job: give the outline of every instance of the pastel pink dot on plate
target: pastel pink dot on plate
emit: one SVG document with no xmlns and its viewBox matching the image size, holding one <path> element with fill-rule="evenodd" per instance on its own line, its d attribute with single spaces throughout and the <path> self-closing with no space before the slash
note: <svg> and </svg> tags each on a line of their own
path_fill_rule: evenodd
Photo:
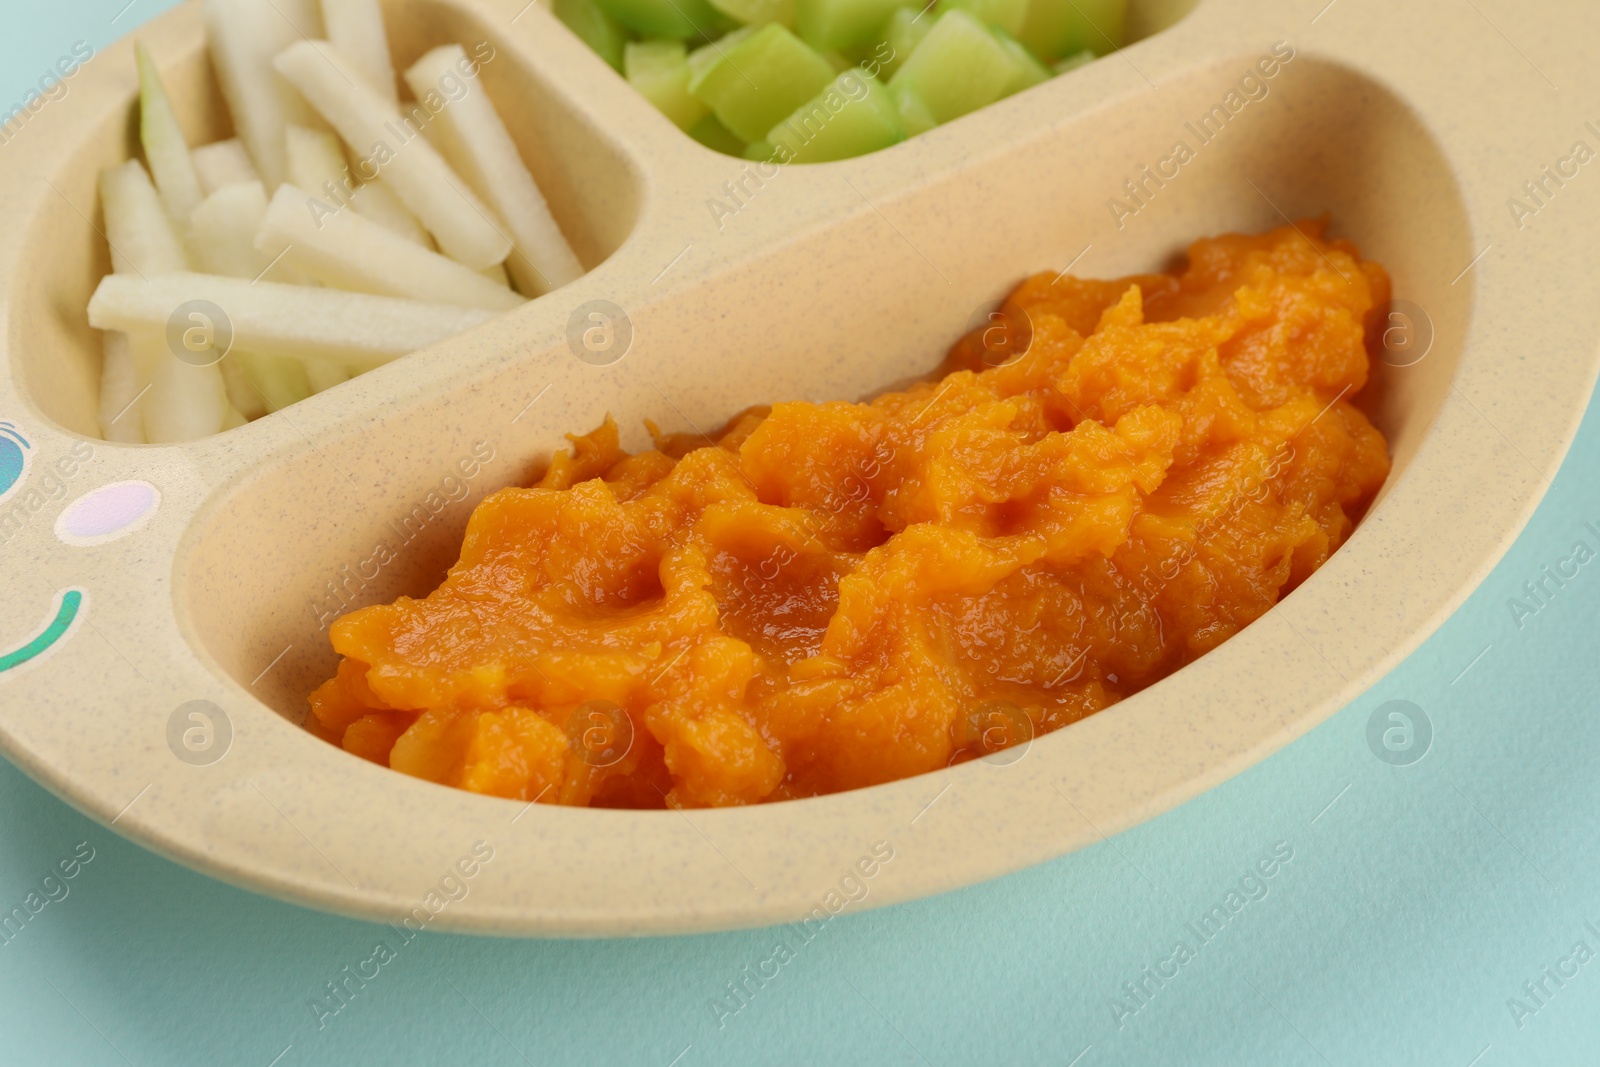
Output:
<svg viewBox="0 0 1600 1067">
<path fill-rule="evenodd" d="M 160 493 L 154 485 L 144 481 L 132 480 L 111 483 L 88 492 L 68 504 L 55 522 L 55 534 L 60 541 L 71 546 L 86 547 L 107 543 L 128 535 L 143 527 L 155 513 L 159 505 Z"/>
</svg>

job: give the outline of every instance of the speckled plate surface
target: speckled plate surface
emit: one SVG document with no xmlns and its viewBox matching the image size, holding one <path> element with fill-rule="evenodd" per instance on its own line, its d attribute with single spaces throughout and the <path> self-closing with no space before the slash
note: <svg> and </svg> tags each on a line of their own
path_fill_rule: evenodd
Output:
<svg viewBox="0 0 1600 1067">
<path fill-rule="evenodd" d="M 96 56 L 0 158 L 0 277 L 6 369 L 0 387 L 0 749 L 77 808 L 164 855 L 235 884 L 316 907 L 388 921 L 425 914 L 430 928 L 505 934 L 585 935 L 677 932 L 794 921 L 837 900 L 842 878 L 871 866 L 871 906 L 990 878 L 1082 846 L 1176 805 L 1290 742 L 1346 703 L 1426 637 L 1489 569 L 1528 517 L 1576 431 L 1600 358 L 1600 307 L 1560 284 L 1592 270 L 1600 216 L 1568 212 L 1560 229 L 1529 224 L 1545 203 L 1584 182 L 1599 134 L 1544 107 L 1555 92 L 1596 99 L 1600 71 L 1560 89 L 1441 0 L 1390 6 L 1385 34 L 1270 0 L 1135 5 L 1149 37 L 1114 55 L 891 149 L 848 162 L 771 170 L 712 153 L 682 135 L 541 8 L 515 0 L 433 0 L 388 5 L 391 45 L 402 63 L 445 39 L 496 46 L 482 75 L 590 274 L 491 323 L 238 429 L 186 446 L 114 446 L 93 434 L 99 346 L 83 307 L 108 263 L 94 201 L 95 172 L 130 155 L 136 81 L 129 41 Z M 433 587 L 449 563 L 473 504 L 536 467 L 572 431 L 612 413 L 636 446 L 648 416 L 670 430 L 716 425 L 752 402 L 857 397 L 931 369 L 973 316 L 1029 273 L 1052 267 L 1102 277 L 1161 266 L 1197 235 L 1261 229 L 1323 212 L 1393 275 L 1409 339 L 1375 376 L 1373 414 L 1394 452 L 1393 475 L 1357 532 L 1318 574 L 1222 648 L 1136 697 L 1002 757 L 848 794 L 737 810 L 628 812 L 534 807 L 446 789 L 367 764 L 303 732 L 304 696 L 335 664 L 324 630 L 333 613 Z M 192 3 L 141 29 L 194 132 L 226 135 Z M 576 340 L 595 306 L 611 314 L 621 339 L 599 357 Z M 1600 13 L 1571 3 L 1543 13 L 1596 40 Z M 1462 67 L 1479 71 L 1472 93 L 1458 91 Z M 1256 65 L 1279 49 L 1272 77 Z"/>
</svg>

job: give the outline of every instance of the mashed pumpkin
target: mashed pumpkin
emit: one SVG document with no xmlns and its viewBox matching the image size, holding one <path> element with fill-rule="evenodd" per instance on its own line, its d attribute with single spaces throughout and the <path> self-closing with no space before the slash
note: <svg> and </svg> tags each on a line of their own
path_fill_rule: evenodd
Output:
<svg viewBox="0 0 1600 1067">
<path fill-rule="evenodd" d="M 742 414 L 716 438 L 658 435 L 655 450 L 626 455 L 610 420 L 554 459 L 538 485 L 494 493 L 471 516 L 459 562 L 433 594 L 351 612 L 331 628 L 339 672 L 311 696 L 310 729 L 347 750 L 412 775 L 485 794 L 548 803 L 634 807 L 737 805 L 835 792 L 915 775 L 1016 744 L 1104 709 L 1218 646 L 1307 578 L 1343 542 L 1389 470 L 1386 442 L 1351 400 L 1368 378 L 1367 333 L 1390 299 L 1386 272 L 1313 222 L 1256 236 L 1226 236 L 1193 244 L 1183 273 L 1094 282 L 1041 273 L 1013 291 L 996 322 L 958 342 L 941 377 L 864 403 L 781 403 Z"/>
</svg>

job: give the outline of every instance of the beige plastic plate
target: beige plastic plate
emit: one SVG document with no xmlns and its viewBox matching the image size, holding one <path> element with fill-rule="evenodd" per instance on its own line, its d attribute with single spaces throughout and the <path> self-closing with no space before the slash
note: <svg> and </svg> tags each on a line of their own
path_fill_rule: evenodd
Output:
<svg viewBox="0 0 1600 1067">
<path fill-rule="evenodd" d="M 1053 858 L 1165 811 L 1260 760 L 1346 704 L 1423 640 L 1488 571 L 1531 513 L 1574 435 L 1597 370 L 1600 304 L 1563 283 L 1593 276 L 1600 167 L 1572 159 L 1575 141 L 1600 149 L 1580 102 L 1600 99 L 1600 70 L 1574 49 L 1600 38 L 1600 8 L 1571 0 L 1499 28 L 1487 3 L 1228 0 L 1138 6 L 1147 39 L 1078 71 L 871 157 L 762 174 L 683 137 L 543 9 L 520 0 L 421 0 L 389 5 L 391 41 L 401 64 L 442 40 L 490 41 L 498 52 L 481 74 L 591 273 L 501 319 L 237 430 L 184 446 L 118 446 L 93 439 L 99 345 L 84 304 L 108 264 L 94 196 L 95 172 L 131 154 L 136 77 L 129 41 L 98 55 L 0 151 L 0 286 L 4 310 L 0 453 L 30 463 L 0 505 L 0 738 L 5 755 L 73 805 L 145 846 L 210 875 L 277 897 L 353 915 L 493 934 L 604 935 L 694 931 L 791 921 L 842 899 L 832 894 L 864 855 L 886 854 L 853 909 L 929 895 Z M 629 812 L 531 807 L 436 786 L 363 762 L 302 732 L 305 694 L 335 666 L 323 624 L 328 612 L 430 590 L 453 557 L 470 508 L 611 412 L 637 447 L 648 416 L 669 429 L 710 428 L 757 401 L 861 397 L 932 368 L 976 312 L 1039 269 L 1105 277 L 1163 266 L 1197 235 L 1260 230 L 1322 211 L 1393 275 L 1421 360 L 1378 369 L 1373 410 L 1394 451 L 1393 475 L 1358 531 L 1315 577 L 1224 647 L 1136 697 L 1005 757 L 837 796 L 736 810 Z M 226 136 L 192 3 L 141 29 L 197 137 Z M 596 299 L 624 308 L 632 338 L 620 360 L 578 359 L 568 334 Z M 1273 77 L 1242 83 L 1277 41 L 1294 51 Z M 1167 172 L 1178 141 L 1194 155 L 1159 186 L 1141 168 Z M 1544 182 L 1536 211 L 1513 218 L 1508 197 L 1533 205 L 1523 182 Z"/>
</svg>

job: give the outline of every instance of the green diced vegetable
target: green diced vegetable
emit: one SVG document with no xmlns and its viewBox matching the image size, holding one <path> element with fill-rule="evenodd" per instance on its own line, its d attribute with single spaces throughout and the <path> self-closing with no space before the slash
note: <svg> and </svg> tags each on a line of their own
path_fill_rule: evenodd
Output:
<svg viewBox="0 0 1600 1067">
<path fill-rule="evenodd" d="M 685 44 L 681 41 L 628 42 L 624 54 L 624 69 L 629 83 L 681 129 L 690 129 L 709 113 L 709 107 L 688 91 L 690 72 Z"/>
<path fill-rule="evenodd" d="M 888 45 L 890 58 L 881 63 L 881 77 L 890 79 L 926 36 L 935 21 L 933 14 L 906 7 L 896 8 L 884 30 L 884 41 Z"/>
<path fill-rule="evenodd" d="M 855 63 L 840 51 L 834 50 L 828 50 L 820 53 L 836 73 L 841 73 L 854 67 Z"/>
<path fill-rule="evenodd" d="M 687 60 L 690 71 L 689 92 L 695 93 L 711 69 L 725 57 L 728 52 L 742 42 L 755 34 L 762 27 L 756 26 L 747 26 L 736 30 L 716 40 L 700 46 L 689 52 Z"/>
<path fill-rule="evenodd" d="M 903 4 L 905 0 L 795 0 L 795 23 L 797 31 L 805 41 L 820 50 L 833 50 L 866 43 L 876 38 L 896 8 Z"/>
<path fill-rule="evenodd" d="M 1012 79 L 1005 89 L 1004 95 L 1011 95 L 1049 80 L 1053 76 L 1052 71 L 1043 64 L 1021 44 L 1002 30 L 995 28 L 993 31 L 996 38 L 1006 50 L 1012 62 L 1014 74 Z"/>
<path fill-rule="evenodd" d="M 760 140 L 769 129 L 826 86 L 836 74 L 826 60 L 784 27 L 770 23 L 730 48 L 697 80 L 691 77 L 690 90 L 710 106 L 722 123 L 744 142 Z"/>
<path fill-rule="evenodd" d="M 948 122 L 1001 98 L 1018 74 L 1014 58 L 988 28 L 964 10 L 952 10 L 940 15 L 937 22 L 891 80 L 891 87 L 900 88 L 920 99 L 935 123 Z"/>
<path fill-rule="evenodd" d="M 721 123 L 715 115 L 709 114 L 687 132 L 692 139 L 713 150 L 727 155 L 742 156 L 746 147 L 745 142 L 736 136 Z"/>
<path fill-rule="evenodd" d="M 1014 35 L 1039 58 L 1050 61 L 1085 50 L 1102 56 L 1126 43 L 1126 0 L 1030 0 L 1021 29 Z"/>
<path fill-rule="evenodd" d="M 934 128 L 938 123 L 926 103 L 912 87 L 904 83 L 896 85 L 892 79 L 889 88 L 908 136 L 914 136 Z"/>
<path fill-rule="evenodd" d="M 778 148 L 780 156 L 785 162 L 822 162 L 849 158 L 873 152 L 904 140 L 907 133 L 893 96 L 875 79 L 854 69 L 842 73 L 821 93 L 771 129 L 766 139 Z"/>
<path fill-rule="evenodd" d="M 744 159 L 757 162 L 769 161 L 773 157 L 775 150 L 774 146 L 770 141 L 763 140 L 752 142 L 745 146 L 742 155 Z"/>
<path fill-rule="evenodd" d="M 955 9 L 964 10 L 988 25 L 1000 28 L 1010 34 L 1016 34 L 1022 27 L 1030 5 L 1030 0 L 938 0 L 936 11 L 940 13 Z M 1065 3 L 1069 0 L 1055 0 L 1060 3 Z"/>
<path fill-rule="evenodd" d="M 1060 59 L 1051 65 L 1052 73 L 1058 76 L 1086 65 L 1098 58 L 1092 51 L 1086 49 Z"/>
<path fill-rule="evenodd" d="M 674 39 L 697 38 L 711 40 L 718 36 L 727 28 L 723 16 L 704 0 L 597 0 L 600 6 L 624 26 L 643 36 Z"/>
<path fill-rule="evenodd" d="M 792 28 L 795 19 L 794 0 L 708 0 L 715 8 L 742 25 L 757 26 L 775 22 Z"/>
<path fill-rule="evenodd" d="M 618 72 L 624 70 L 624 46 L 628 38 L 628 30 L 594 0 L 553 0 L 553 13 L 577 36 Z"/>
</svg>

